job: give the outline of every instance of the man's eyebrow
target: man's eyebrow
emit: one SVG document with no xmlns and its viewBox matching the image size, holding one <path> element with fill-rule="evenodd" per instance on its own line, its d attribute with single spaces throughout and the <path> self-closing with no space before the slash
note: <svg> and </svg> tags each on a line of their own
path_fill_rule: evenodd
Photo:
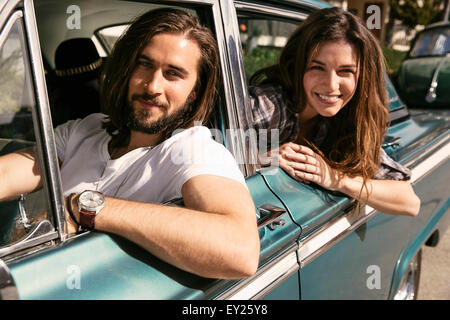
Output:
<svg viewBox="0 0 450 320">
<path fill-rule="evenodd" d="M 346 65 L 342 65 L 338 67 L 346 67 L 357 68 L 357 65 L 353 64 L 350 64 Z M 314 63 L 325 66 L 325 63 L 322 62 L 318 60 L 314 60 L 313 58 L 312 63 Z"/>
<path fill-rule="evenodd" d="M 169 67 L 176 70 L 184 75 L 188 75 L 190 73 L 187 70 L 182 67 L 174 65 L 169 65 Z M 140 54 L 138 57 L 138 59 L 141 59 L 146 60 L 150 62 L 153 62 L 153 59 L 143 54 Z"/>
</svg>

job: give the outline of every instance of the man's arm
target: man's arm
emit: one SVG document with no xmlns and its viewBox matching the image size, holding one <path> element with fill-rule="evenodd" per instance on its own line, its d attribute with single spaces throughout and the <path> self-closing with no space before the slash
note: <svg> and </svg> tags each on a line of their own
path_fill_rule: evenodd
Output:
<svg viewBox="0 0 450 320">
<path fill-rule="evenodd" d="M 41 175 L 36 153 L 34 147 L 31 147 L 0 157 L 0 201 L 15 199 L 21 194 L 29 193 L 37 189 L 41 186 Z"/>
<path fill-rule="evenodd" d="M 251 197 L 247 189 L 241 184 L 231 179 L 209 175 L 201 175 L 190 179 L 182 186 L 182 192 L 186 208 L 149 203 L 136 202 L 107 197 L 105 206 L 96 218 L 95 229 L 120 235 L 136 243 L 161 259 L 182 269 L 205 277 L 216 278 L 240 278 L 250 276 L 256 271 L 259 260 L 259 238 L 256 222 L 255 208 Z M 77 208 L 75 197 L 72 203 L 74 209 Z"/>
</svg>

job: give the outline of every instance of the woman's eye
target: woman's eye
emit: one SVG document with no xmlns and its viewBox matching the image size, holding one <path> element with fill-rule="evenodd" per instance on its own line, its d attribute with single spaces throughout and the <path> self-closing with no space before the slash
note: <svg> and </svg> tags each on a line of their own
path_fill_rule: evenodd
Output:
<svg viewBox="0 0 450 320">
<path fill-rule="evenodd" d="M 323 67 L 319 66 L 313 66 L 309 68 L 312 70 L 323 70 Z"/>
<path fill-rule="evenodd" d="M 339 71 L 342 73 L 347 74 L 355 74 L 355 70 L 351 69 L 343 69 Z"/>
</svg>

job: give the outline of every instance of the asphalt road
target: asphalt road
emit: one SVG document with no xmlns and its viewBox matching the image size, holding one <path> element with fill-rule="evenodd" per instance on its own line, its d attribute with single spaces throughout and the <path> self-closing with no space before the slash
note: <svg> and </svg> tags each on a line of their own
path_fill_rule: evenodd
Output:
<svg viewBox="0 0 450 320">
<path fill-rule="evenodd" d="M 430 247 L 424 246 L 422 253 L 422 266 L 417 300 L 450 300 L 450 229 L 448 229 L 445 234 L 441 235 L 441 239 L 436 247 Z"/>
</svg>

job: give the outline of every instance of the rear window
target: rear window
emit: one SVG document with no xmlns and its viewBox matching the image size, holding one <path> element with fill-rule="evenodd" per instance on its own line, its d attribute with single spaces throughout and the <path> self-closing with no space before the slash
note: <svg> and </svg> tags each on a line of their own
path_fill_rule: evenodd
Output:
<svg viewBox="0 0 450 320">
<path fill-rule="evenodd" d="M 439 28 L 435 28 L 425 31 L 420 34 L 415 42 L 413 47 L 410 53 L 410 57 L 433 56 L 437 56 L 444 55 L 450 52 L 450 27 L 441 27 Z"/>
</svg>

